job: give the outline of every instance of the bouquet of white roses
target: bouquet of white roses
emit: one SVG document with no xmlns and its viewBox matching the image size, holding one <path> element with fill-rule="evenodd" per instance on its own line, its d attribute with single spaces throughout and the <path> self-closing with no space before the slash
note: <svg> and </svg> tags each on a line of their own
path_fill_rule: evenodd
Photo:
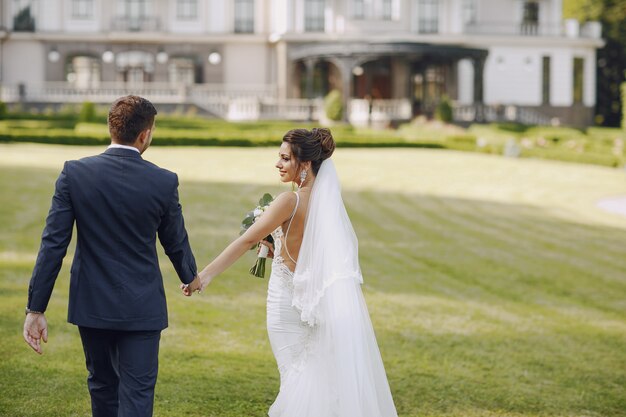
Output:
<svg viewBox="0 0 626 417">
<path fill-rule="evenodd" d="M 259 205 L 254 209 L 247 213 L 241 225 L 241 230 L 240 235 L 244 233 L 263 213 L 269 206 L 273 199 L 272 195 L 266 193 L 259 201 Z M 264 278 L 266 261 L 269 251 L 268 247 L 259 243 L 250 248 L 253 250 L 259 248 L 257 259 L 254 265 L 250 270 L 250 274 L 251 274 L 257 277 Z M 273 239 L 270 235 L 264 239 L 273 244 Z"/>
</svg>

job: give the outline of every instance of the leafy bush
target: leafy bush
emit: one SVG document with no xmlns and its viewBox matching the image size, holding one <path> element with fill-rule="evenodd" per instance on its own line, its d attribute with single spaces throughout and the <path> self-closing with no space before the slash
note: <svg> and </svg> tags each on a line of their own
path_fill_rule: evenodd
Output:
<svg viewBox="0 0 626 417">
<path fill-rule="evenodd" d="M 5 102 L 0 101 L 0 120 L 6 118 L 8 112 L 7 111 L 7 106 Z"/>
<path fill-rule="evenodd" d="M 324 102 L 324 106 L 326 115 L 330 120 L 337 121 L 341 120 L 343 115 L 343 105 L 341 93 L 337 90 L 332 90 L 326 95 Z"/>
<path fill-rule="evenodd" d="M 35 20 L 31 13 L 31 6 L 26 6 L 17 13 L 14 18 L 13 25 L 13 30 L 17 32 L 19 31 L 34 32 L 35 30 Z"/>
<path fill-rule="evenodd" d="M 78 119 L 79 122 L 91 122 L 96 121 L 97 116 L 96 113 L 96 108 L 94 103 L 90 102 L 83 102 L 81 108 Z"/>
<path fill-rule="evenodd" d="M 449 99 L 445 96 L 443 96 L 436 108 L 435 114 L 435 118 L 443 122 L 448 123 L 452 122 L 453 118 L 453 109 Z"/>
</svg>

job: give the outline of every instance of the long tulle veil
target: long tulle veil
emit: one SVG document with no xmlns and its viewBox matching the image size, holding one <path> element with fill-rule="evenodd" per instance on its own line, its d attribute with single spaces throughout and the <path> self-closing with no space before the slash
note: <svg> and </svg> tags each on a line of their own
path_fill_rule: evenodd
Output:
<svg viewBox="0 0 626 417">
<path fill-rule="evenodd" d="M 310 325 L 316 324 L 320 319 L 319 303 L 327 288 L 334 282 L 341 279 L 350 279 L 361 283 L 363 282 L 358 260 L 358 241 L 342 200 L 340 185 L 333 162 L 329 158 L 323 162 L 317 175 L 311 192 L 302 243 L 294 276 L 294 291 L 293 304 L 301 313 L 302 320 Z"/>
<path fill-rule="evenodd" d="M 284 408 L 279 415 L 305 417 L 324 417 L 328 416 L 349 417 L 396 417 L 397 415 L 380 354 L 361 288 L 363 281 L 358 259 L 358 241 L 342 200 L 339 180 L 333 162 L 329 158 L 322 163 L 311 192 L 303 238 L 294 275 L 294 285 L 293 306 L 300 312 L 303 325 L 310 328 L 310 340 L 306 341 L 306 359 L 297 375 L 291 375 L 287 385 L 287 392 L 281 392 L 282 400 L 277 402 L 278 408 Z M 296 403 L 284 397 L 299 398 Z"/>
</svg>

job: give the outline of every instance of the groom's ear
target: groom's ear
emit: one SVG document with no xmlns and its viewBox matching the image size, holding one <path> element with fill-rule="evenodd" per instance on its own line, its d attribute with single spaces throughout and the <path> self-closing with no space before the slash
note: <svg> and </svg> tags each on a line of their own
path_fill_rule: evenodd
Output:
<svg viewBox="0 0 626 417">
<path fill-rule="evenodd" d="M 140 132 L 137 138 L 138 141 L 143 145 L 149 139 L 151 131 L 151 128 L 150 128 Z"/>
</svg>

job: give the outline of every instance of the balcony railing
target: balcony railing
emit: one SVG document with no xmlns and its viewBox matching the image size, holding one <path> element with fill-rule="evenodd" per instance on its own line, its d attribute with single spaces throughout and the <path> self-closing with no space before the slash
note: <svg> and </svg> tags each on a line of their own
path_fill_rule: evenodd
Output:
<svg viewBox="0 0 626 417">
<path fill-rule="evenodd" d="M 88 88 L 79 88 L 67 82 L 49 82 L 39 85 L 0 85 L 0 100 L 9 103 L 81 103 L 87 101 L 103 104 L 109 104 L 121 96 L 129 94 L 134 94 L 142 96 L 157 104 L 192 104 L 221 118 L 234 121 L 255 120 L 319 120 L 324 117 L 323 100 L 317 99 L 279 99 L 275 86 L 257 85 L 228 85 L 214 84 L 174 85 L 167 83 L 150 83 L 136 84 L 101 82 Z M 412 116 L 411 101 L 406 98 L 402 99 L 376 100 L 350 99 L 348 105 L 348 119 L 355 125 L 384 127 L 393 121 L 410 120 Z M 514 121 L 526 124 L 550 125 L 554 121 L 535 110 L 514 105 L 504 106 L 482 105 L 454 105 L 454 119 L 459 122 L 488 121 Z"/>
<path fill-rule="evenodd" d="M 212 102 L 216 103 L 226 100 L 231 100 L 245 98 L 276 98 L 276 90 L 273 86 L 241 85 L 233 86 L 218 84 L 195 84 L 191 85 L 151 82 L 141 83 L 96 82 L 89 86 L 79 86 L 65 82 L 47 82 L 39 85 L 24 85 L 14 86 L 4 85 L 0 86 L 0 100 L 8 102 L 24 101 L 58 103 L 56 102 L 79 103 L 85 101 L 91 101 L 97 103 L 108 103 L 123 95 L 132 94 L 144 96 L 156 103 L 185 103 L 191 100 L 199 105 Z"/>
<path fill-rule="evenodd" d="M 366 126 L 371 125 L 384 127 L 392 121 L 405 120 L 411 119 L 412 115 L 411 103 L 409 99 L 377 99 L 370 101 L 363 99 L 352 99 L 349 101 L 348 114 L 349 121 L 354 125 L 359 126 Z"/>
<path fill-rule="evenodd" d="M 598 39 L 601 37 L 601 27 L 599 22 L 587 22 L 581 28 L 576 20 L 567 20 L 560 24 L 551 24 L 524 22 L 478 22 L 465 25 L 465 33 L 472 34 L 487 35 L 533 36 L 564 37 L 576 38 L 580 37 Z"/>
<path fill-rule="evenodd" d="M 468 105 L 453 104 L 453 119 L 457 122 L 472 122 L 476 121 L 485 122 L 515 122 L 528 125 L 551 125 L 558 121 L 542 114 L 537 110 L 515 105 L 505 105 L 466 104 Z"/>
<path fill-rule="evenodd" d="M 85 101 L 89 101 L 97 103 L 109 103 L 123 95 L 134 94 L 149 97 L 151 101 L 166 103 L 184 103 L 187 93 L 185 85 L 174 85 L 166 83 L 143 83 L 135 84 L 131 83 L 101 82 L 95 83 L 90 86 L 78 86 L 65 82 L 47 82 L 43 84 L 35 85 L 3 86 L 2 92 L 4 101 L 48 102 L 53 103 L 63 102 L 70 103 L 79 103 Z"/>
<path fill-rule="evenodd" d="M 118 31 L 157 31 L 161 30 L 160 20 L 158 17 L 148 16 L 139 17 L 117 16 L 111 20 L 111 30 Z"/>
</svg>

